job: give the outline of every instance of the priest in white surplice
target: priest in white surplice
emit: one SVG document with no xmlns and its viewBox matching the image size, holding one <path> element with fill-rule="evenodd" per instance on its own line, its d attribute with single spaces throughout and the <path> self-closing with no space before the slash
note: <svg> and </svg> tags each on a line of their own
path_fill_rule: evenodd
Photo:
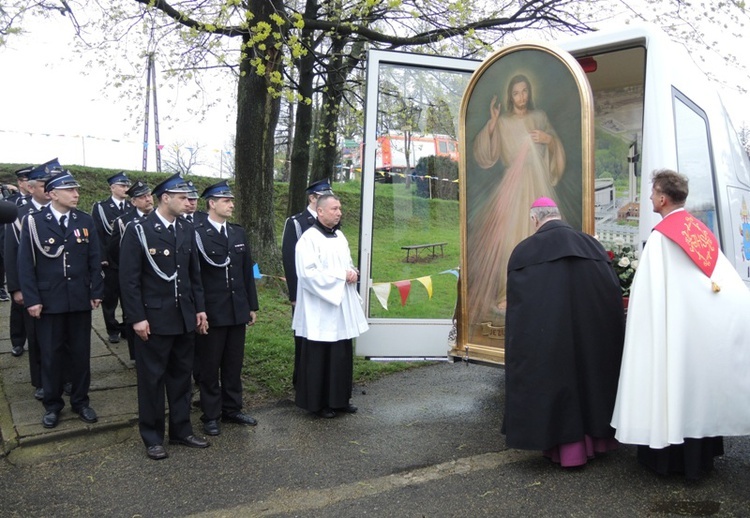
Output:
<svg viewBox="0 0 750 518">
<path fill-rule="evenodd" d="M 661 474 L 682 473 L 689 478 L 698 478 L 713 468 L 713 457 L 723 454 L 723 436 L 750 435 L 750 293 L 731 263 L 721 252 L 716 238 L 702 222 L 683 209 L 688 193 L 688 180 L 674 171 L 662 170 L 654 173 L 651 200 L 655 211 L 664 217 L 649 237 L 640 260 L 631 293 L 627 318 L 626 335 L 618 391 L 612 422 L 619 442 L 639 445 L 638 460 Z"/>
<path fill-rule="evenodd" d="M 368 329 L 360 297 L 357 291 L 358 272 L 353 263 L 348 242 L 339 227 L 342 212 L 339 199 L 334 194 L 324 194 L 317 201 L 317 220 L 298 240 L 295 251 L 296 269 L 298 279 L 296 304 L 292 325 L 296 335 L 303 338 L 296 388 L 295 405 L 326 418 L 335 418 L 336 412 L 353 413 L 358 410 L 351 403 L 353 368 L 353 339 Z"/>
</svg>

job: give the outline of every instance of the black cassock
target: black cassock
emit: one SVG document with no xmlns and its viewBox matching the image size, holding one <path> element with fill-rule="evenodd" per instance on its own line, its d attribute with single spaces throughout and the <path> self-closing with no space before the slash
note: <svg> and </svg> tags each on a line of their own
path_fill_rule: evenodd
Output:
<svg viewBox="0 0 750 518">
<path fill-rule="evenodd" d="M 352 394 L 353 370 L 353 339 L 346 339 L 335 342 L 318 342 L 301 337 L 301 351 L 299 369 L 297 373 L 295 403 L 299 407 L 315 413 L 325 408 L 342 409 L 349 405 Z"/>
<path fill-rule="evenodd" d="M 624 313 L 619 282 L 602 245 L 593 237 L 577 231 L 562 221 L 549 221 L 533 235 L 520 243 L 510 256 L 508 271 L 505 357 L 506 365 L 506 396 L 503 430 L 508 448 L 547 450 L 557 445 L 582 441 L 586 435 L 596 438 L 612 438 L 615 432 L 610 425 L 617 390 L 624 337 Z"/>
</svg>

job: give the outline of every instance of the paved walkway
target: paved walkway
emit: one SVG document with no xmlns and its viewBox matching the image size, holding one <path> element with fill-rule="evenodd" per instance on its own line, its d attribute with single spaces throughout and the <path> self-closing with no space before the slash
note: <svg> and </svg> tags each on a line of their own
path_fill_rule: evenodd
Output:
<svg viewBox="0 0 750 518">
<path fill-rule="evenodd" d="M 58 427 L 46 430 L 41 423 L 45 408 L 33 396 L 34 389 L 30 382 L 27 350 L 20 358 L 12 356 L 9 335 L 9 320 L 10 302 L 0 302 L 0 436 L 2 440 L 2 455 L 19 446 L 36 444 L 48 441 L 54 441 L 71 436 L 132 426 L 137 420 L 137 406 L 135 365 L 129 358 L 126 340 L 114 345 L 108 342 L 106 331 L 100 308 L 93 312 L 91 339 L 91 381 L 90 394 L 91 405 L 98 414 L 99 422 L 90 425 L 83 422 L 70 409 L 68 397 L 64 396 L 65 404 Z"/>
<path fill-rule="evenodd" d="M 679 476 L 660 477 L 638 464 L 634 446 L 626 446 L 592 460 L 584 469 L 562 470 L 536 452 L 507 449 L 500 431 L 504 404 L 504 370 L 485 366 L 442 363 L 402 372 L 354 388 L 354 401 L 359 413 L 323 420 L 297 408 L 288 398 L 248 410 L 259 420 L 255 428 L 226 424 L 207 450 L 168 446 L 169 458 L 155 463 L 147 458 L 137 430 L 135 374 L 124 343 L 108 346 L 100 311 L 94 312 L 91 401 L 101 420 L 88 426 L 65 408 L 59 427 L 46 431 L 41 425 L 42 405 L 33 398 L 28 378 L 27 356 L 12 358 L 7 334 L 8 303 L 0 303 L 0 422 L 5 456 L 0 463 L 0 516 L 14 518 L 33 516 L 175 516 L 230 517 L 263 516 L 329 518 L 360 516 L 446 517 L 611 516 L 750 516 L 750 437 L 731 437 L 725 441 L 726 454 L 716 461 L 716 471 L 699 482 L 690 482 Z M 199 409 L 193 409 L 192 421 L 199 432 Z"/>
</svg>

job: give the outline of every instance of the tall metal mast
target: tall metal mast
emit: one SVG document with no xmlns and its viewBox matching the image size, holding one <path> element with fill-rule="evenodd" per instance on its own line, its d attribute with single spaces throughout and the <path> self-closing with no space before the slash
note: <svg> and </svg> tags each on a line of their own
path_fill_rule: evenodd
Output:
<svg viewBox="0 0 750 518">
<path fill-rule="evenodd" d="M 157 97 L 157 89 L 154 54 L 149 52 L 147 63 L 147 91 L 145 107 L 144 128 L 142 170 L 145 172 L 147 168 L 148 140 L 150 95 L 153 91 L 154 117 L 155 150 L 156 160 L 156 168 L 157 172 L 161 172 L 161 151 L 159 131 L 159 123 Z"/>
</svg>

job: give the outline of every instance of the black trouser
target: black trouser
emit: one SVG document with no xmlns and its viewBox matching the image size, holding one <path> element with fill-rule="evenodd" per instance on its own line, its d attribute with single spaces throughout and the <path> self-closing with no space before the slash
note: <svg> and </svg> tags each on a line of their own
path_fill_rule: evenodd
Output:
<svg viewBox="0 0 750 518">
<path fill-rule="evenodd" d="M 135 339 L 135 332 L 132 325 L 125 321 L 123 323 L 125 337 L 128 345 L 129 357 L 131 360 L 135 360 L 135 345 L 134 347 Z"/>
<path fill-rule="evenodd" d="M 119 271 L 105 266 L 103 269 L 104 275 L 104 293 L 101 304 L 103 317 L 105 322 L 106 329 L 108 334 L 117 334 L 121 332 L 122 328 L 115 315 L 120 297 Z"/>
<path fill-rule="evenodd" d="M 73 410 L 77 411 L 84 407 L 89 406 L 90 364 L 91 311 L 56 314 L 43 314 L 35 326 L 41 352 L 41 375 L 44 392 L 44 405 L 46 410 L 59 412 L 64 406 L 63 395 L 63 385 L 66 380 L 66 365 L 69 365 L 69 375 L 72 386 L 70 401 Z"/>
<path fill-rule="evenodd" d="M 242 411 L 242 388 L 241 375 L 244 356 L 245 336 L 246 324 L 231 326 L 210 327 L 207 335 L 196 335 L 196 349 L 200 367 L 200 399 L 203 412 L 202 421 L 218 419 L 221 415 L 226 415 Z"/>
<path fill-rule="evenodd" d="M 26 327 L 24 323 L 24 314 L 26 310 L 22 304 L 18 304 L 12 300 L 9 318 L 9 330 L 11 343 L 14 347 L 18 346 L 23 347 L 27 339 Z"/>
<path fill-rule="evenodd" d="M 165 391 L 169 410 L 169 438 L 182 439 L 193 434 L 190 418 L 191 396 L 191 376 L 194 352 L 195 332 L 177 335 L 157 335 L 151 334 L 146 342 L 136 335 L 135 341 L 139 418 L 139 431 L 146 447 L 163 444 L 165 433 Z"/>
<path fill-rule="evenodd" d="M 39 320 L 30 316 L 26 308 L 21 305 L 23 323 L 28 345 L 29 368 L 31 384 L 36 388 L 42 388 L 42 366 L 41 351 L 37 331 Z"/>
<path fill-rule="evenodd" d="M 4 253 L 5 231 L 5 224 L 0 224 L 0 288 L 5 288 L 5 274 L 6 272 L 4 262 Z"/>
<path fill-rule="evenodd" d="M 301 350 L 304 339 L 296 335 L 296 332 L 294 336 L 295 346 L 295 351 L 293 368 L 292 381 L 293 387 L 296 388 L 301 354 Z M 292 307 L 292 316 L 293 318 L 295 308 L 294 304 Z"/>
</svg>

